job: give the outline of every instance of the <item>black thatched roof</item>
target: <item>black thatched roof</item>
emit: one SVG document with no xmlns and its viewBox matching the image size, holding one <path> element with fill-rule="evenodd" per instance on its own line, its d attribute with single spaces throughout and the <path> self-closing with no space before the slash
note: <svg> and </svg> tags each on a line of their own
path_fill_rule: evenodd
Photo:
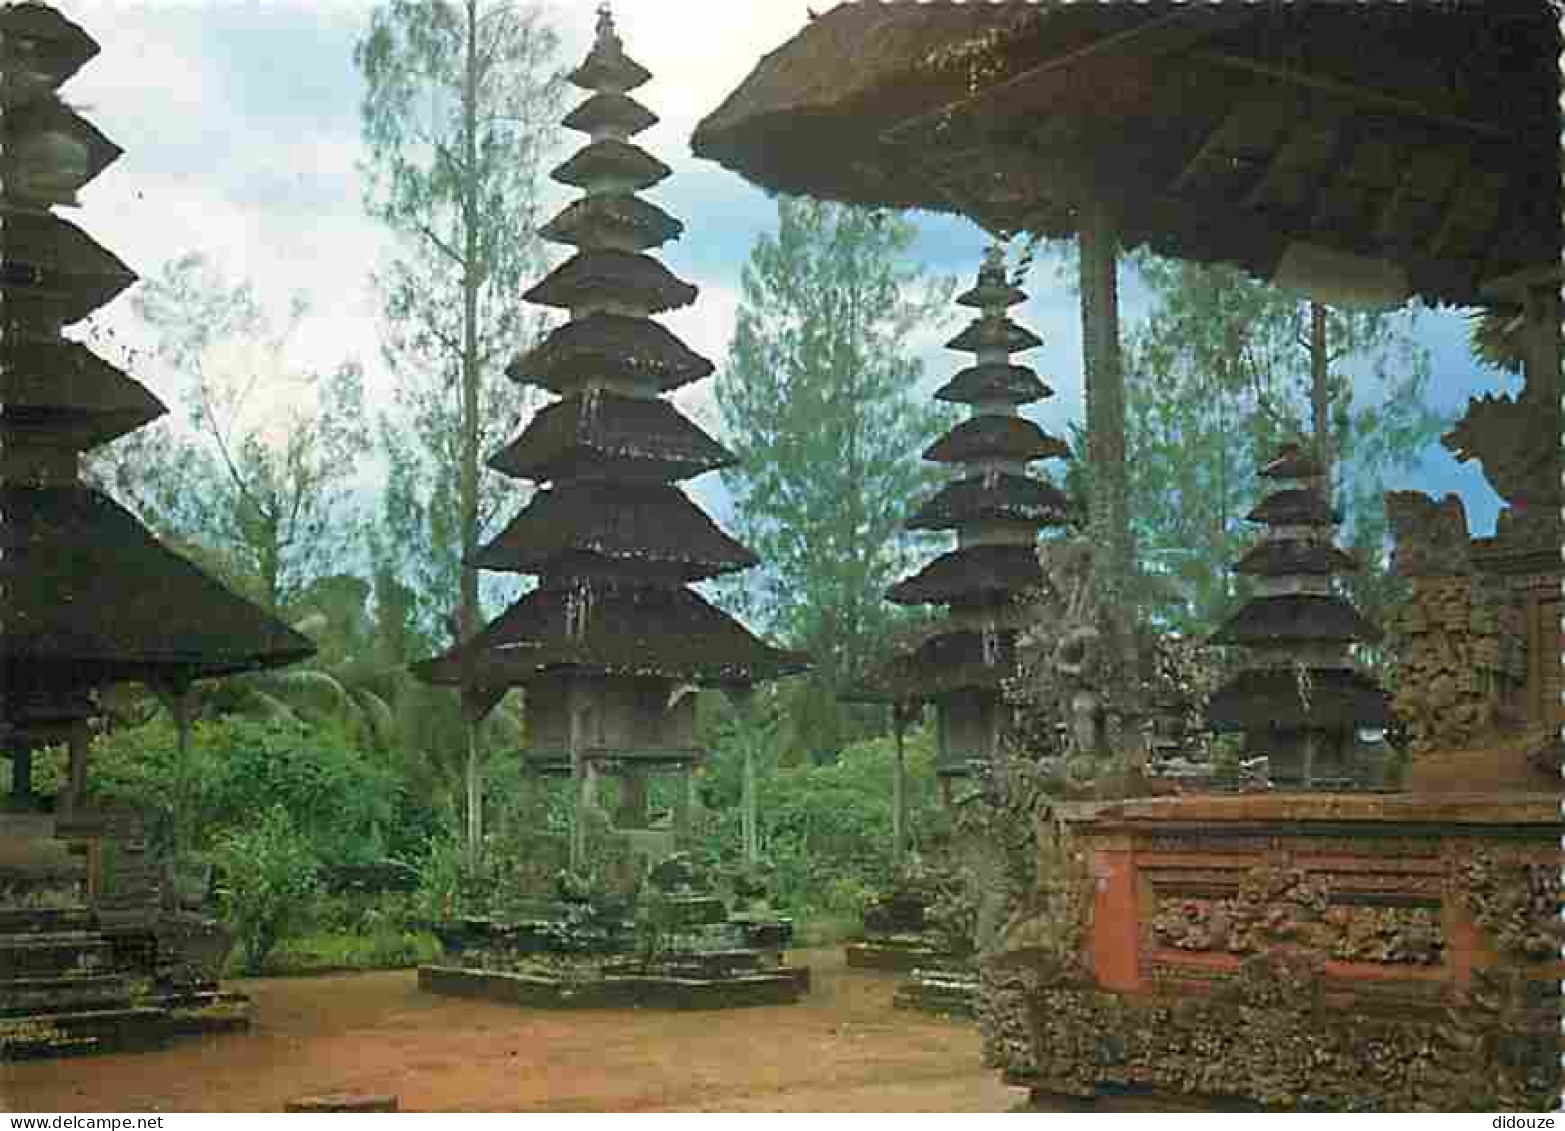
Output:
<svg viewBox="0 0 1565 1131">
<path fill-rule="evenodd" d="M 1382 636 L 1381 630 L 1366 620 L 1345 600 L 1340 597 L 1297 594 L 1285 596 L 1258 597 L 1249 601 L 1210 638 L 1212 643 L 1250 646 L 1273 643 L 1336 642 L 1378 642 Z"/>
<path fill-rule="evenodd" d="M 1290 670 L 1246 670 L 1213 694 L 1206 709 L 1207 724 L 1216 732 L 1279 730 L 1315 728 L 1334 730 L 1387 727 L 1394 721 L 1388 695 L 1368 677 L 1353 669 L 1316 669 L 1308 675 L 1308 710 L 1305 704 L 1298 675 Z"/>
<path fill-rule="evenodd" d="M 678 580 L 694 581 L 757 565 L 756 556 L 720 530 L 679 488 L 660 483 L 626 483 L 593 479 L 565 482 L 539 492 L 505 529 L 476 555 L 473 564 L 482 569 L 532 574 L 561 572 L 565 555 L 583 555 L 598 561 L 605 570 L 632 577 L 661 565 L 672 568 Z"/>
<path fill-rule="evenodd" d="M 1048 434 L 1033 421 L 1017 416 L 982 414 L 962 422 L 923 452 L 923 459 L 934 462 L 971 462 L 978 459 L 991 459 L 1026 462 L 1052 458 L 1070 458 L 1070 450 L 1064 442 Z"/>
<path fill-rule="evenodd" d="M 1246 516 L 1249 521 L 1268 525 L 1309 526 L 1332 526 L 1342 522 L 1340 513 L 1330 507 L 1318 491 L 1308 488 L 1298 488 L 1276 492 L 1266 498 Z"/>
<path fill-rule="evenodd" d="M 608 299 L 645 309 L 655 315 L 694 303 L 698 291 L 696 287 L 679 279 L 658 260 L 645 254 L 605 250 L 578 251 L 522 296 L 525 301 L 569 310 L 581 307 L 594 300 Z"/>
<path fill-rule="evenodd" d="M 995 363 L 970 366 L 962 369 L 934 394 L 935 398 L 949 402 L 971 404 L 983 402 L 1018 404 L 1029 403 L 1053 397 L 1053 392 L 1029 367 Z"/>
<path fill-rule="evenodd" d="M 569 129 L 591 134 L 606 127 L 616 128 L 632 136 L 649 128 L 657 123 L 658 117 L 635 99 L 625 94 L 612 92 L 603 92 L 592 95 L 562 119 L 562 124 Z"/>
<path fill-rule="evenodd" d="M 594 91 L 609 90 L 629 91 L 644 85 L 652 77 L 649 71 L 624 53 L 622 42 L 613 29 L 612 18 L 600 13 L 600 27 L 588 55 L 582 64 L 567 74 L 567 80 L 581 88 Z"/>
<path fill-rule="evenodd" d="M 1048 483 L 1024 476 L 992 472 L 960 479 L 948 484 L 916 511 L 904 525 L 910 530 L 941 530 L 965 527 L 977 522 L 1004 521 L 1049 526 L 1062 525 L 1069 521 L 1070 511 L 1068 500 L 1060 491 Z"/>
<path fill-rule="evenodd" d="M 162 677 L 198 678 L 292 663 L 314 654 L 313 644 L 287 626 L 236 595 L 154 539 L 129 513 L 96 491 L 84 487 L 32 488 L 0 486 L 0 585 L 8 602 L 0 635 L 0 656 L 6 665 L 67 664 L 89 683 Z"/>
<path fill-rule="evenodd" d="M 1291 443 L 1283 445 L 1274 459 L 1259 470 L 1258 474 L 1263 478 L 1283 480 L 1305 480 L 1322 478 L 1324 472 L 1318 460 L 1311 454 L 1301 449 L 1298 444 Z"/>
<path fill-rule="evenodd" d="M 0 342 L 0 429 L 11 435 L 36 429 L 79 451 L 86 451 L 133 431 L 166 413 L 164 404 L 139 383 L 77 343 L 65 340 L 41 341 L 9 337 Z"/>
<path fill-rule="evenodd" d="M 8 134 L 7 145 L 22 148 L 28 139 L 47 134 L 63 135 L 81 144 L 86 149 L 82 183 L 90 182 L 123 154 L 123 150 L 63 102 L 57 94 L 52 93 L 20 106 L 7 106 L 5 111 Z M 14 192 L 19 198 L 21 186 Z"/>
<path fill-rule="evenodd" d="M 981 319 L 975 320 L 958 335 L 946 343 L 947 348 L 965 352 L 975 352 L 993 349 L 1013 353 L 1029 350 L 1043 345 L 1042 339 L 1007 317 L 995 320 Z"/>
<path fill-rule="evenodd" d="M 871 207 L 963 212 L 992 230 L 1072 237 L 1086 201 L 1103 201 L 1118 218 L 1122 245 L 1201 262 L 1229 262 L 1271 279 L 1292 244 L 1393 263 L 1406 271 L 1412 291 L 1437 304 L 1480 305 L 1484 280 L 1559 259 L 1557 16 L 1542 0 L 1503 4 L 1087 4 L 1056 1 L 844 3 L 809 23 L 772 54 L 695 130 L 692 149 L 766 189 Z"/>
<path fill-rule="evenodd" d="M 981 272 L 978 282 L 972 287 L 956 296 L 955 303 L 974 308 L 993 307 L 1009 307 L 1025 302 L 1028 296 L 1024 291 L 1009 282 L 1002 271 L 992 272 Z"/>
<path fill-rule="evenodd" d="M 606 586 L 595 589 L 589 597 L 572 588 L 543 587 L 525 596 L 465 645 L 412 667 L 418 677 L 433 684 L 464 685 L 464 669 L 482 673 L 485 686 L 522 686 L 546 673 L 564 668 L 596 674 L 680 678 L 705 686 L 745 685 L 807 670 L 810 661 L 802 654 L 774 648 L 755 637 L 738 622 L 687 589 L 679 588 Z"/>
<path fill-rule="evenodd" d="M 538 412 L 520 437 L 488 461 L 488 466 L 508 476 L 543 482 L 567 480 L 589 474 L 608 479 L 649 479 L 674 482 L 735 464 L 734 455 L 664 400 L 632 398 L 605 392 L 567 397 Z"/>
<path fill-rule="evenodd" d="M 0 279 L 7 303 L 37 303 L 57 312 L 63 325 L 77 322 L 110 301 L 137 280 L 135 273 L 78 227 L 49 213 L 9 212 L 0 231 L 0 252 L 3 256 Z M 14 313 L 4 315 L 7 321 L 14 319 Z"/>
<path fill-rule="evenodd" d="M 562 325 L 551 332 L 543 342 L 508 366 L 505 374 L 513 380 L 534 383 L 565 397 L 577 392 L 583 382 L 594 377 L 653 382 L 659 390 L 667 392 L 710 375 L 714 369 L 713 363 L 691 350 L 662 325 L 650 319 L 610 313 L 596 313 Z"/>
<path fill-rule="evenodd" d="M 551 176 L 555 181 L 583 189 L 608 177 L 618 180 L 630 191 L 640 191 L 660 183 L 671 175 L 671 169 L 663 162 L 634 143 L 612 138 L 604 138 L 586 145 L 552 171 Z"/>
<path fill-rule="evenodd" d="M 926 638 L 916 649 L 902 654 L 875 669 L 841 697 L 850 701 L 879 702 L 913 702 L 930 701 L 965 689 L 995 689 L 1015 673 L 1015 632 L 999 631 L 989 634 L 968 630 L 955 630 Z"/>
<path fill-rule="evenodd" d="M 555 217 L 539 229 L 539 235 L 550 241 L 586 248 L 612 246 L 644 251 L 678 238 L 684 230 L 684 225 L 659 207 L 630 193 L 604 193 L 577 200 L 568 205 Z"/>
<path fill-rule="evenodd" d="M 887 591 L 887 600 L 904 605 L 989 603 L 1031 590 L 1044 582 L 1043 573 L 1035 547 L 1015 545 L 972 545 L 949 552 L 935 559 L 916 574 L 901 581 Z"/>
<path fill-rule="evenodd" d="M 34 64 L 63 84 L 101 51 L 100 47 L 83 29 L 51 6 L 41 3 L 15 3 L 0 7 L 0 36 L 28 43 Z M 19 104 L 28 91 L 23 75 L 15 73 L 6 76 L 11 89 L 7 95 L 17 99 Z"/>
<path fill-rule="evenodd" d="M 1328 542 L 1266 539 L 1254 546 L 1233 568 L 1236 573 L 1272 577 L 1298 574 L 1329 575 L 1341 572 L 1355 572 L 1361 567 L 1358 559 Z"/>
</svg>

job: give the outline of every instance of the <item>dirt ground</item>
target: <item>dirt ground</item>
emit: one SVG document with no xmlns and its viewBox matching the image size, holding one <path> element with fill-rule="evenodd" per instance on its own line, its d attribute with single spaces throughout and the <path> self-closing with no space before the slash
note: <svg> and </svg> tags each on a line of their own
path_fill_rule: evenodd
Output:
<svg viewBox="0 0 1565 1131">
<path fill-rule="evenodd" d="M 893 975 L 846 970 L 840 949 L 796 953 L 793 960 L 813 968 L 813 991 L 802 1004 L 717 1012 L 539 1011 L 419 993 L 413 971 L 234 982 L 255 1001 L 256 1023 L 250 1033 L 182 1041 L 161 1052 L 0 1065 L 0 1101 L 12 1111 L 115 1112 L 281 1111 L 288 1100 L 325 1092 L 394 1093 L 403 1111 L 1005 1111 L 1025 1099 L 980 1066 L 976 1027 L 892 1009 Z"/>
</svg>

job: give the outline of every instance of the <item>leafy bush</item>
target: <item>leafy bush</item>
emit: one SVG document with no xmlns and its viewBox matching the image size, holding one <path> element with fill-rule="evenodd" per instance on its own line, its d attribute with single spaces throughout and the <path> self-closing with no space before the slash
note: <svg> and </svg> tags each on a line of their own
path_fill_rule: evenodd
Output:
<svg viewBox="0 0 1565 1131">
<path fill-rule="evenodd" d="M 305 919 L 311 897 L 316 893 L 319 864 L 312 847 L 296 826 L 287 809 L 278 803 L 266 810 L 250 830 L 230 830 L 221 835 L 214 854 L 224 880 L 220 893 L 226 918 L 250 973 L 260 974 L 268 956 L 289 931 Z"/>
</svg>

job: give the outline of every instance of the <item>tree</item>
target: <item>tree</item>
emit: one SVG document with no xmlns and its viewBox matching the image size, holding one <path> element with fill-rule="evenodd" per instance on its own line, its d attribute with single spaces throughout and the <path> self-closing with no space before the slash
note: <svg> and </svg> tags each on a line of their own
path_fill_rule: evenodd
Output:
<svg viewBox="0 0 1565 1131">
<path fill-rule="evenodd" d="M 494 377 L 543 326 L 539 317 L 527 315 L 521 295 L 542 262 L 538 229 L 538 180 L 563 99 L 563 77 L 553 65 L 558 42 L 537 8 L 463 0 L 392 0 L 374 11 L 369 30 L 355 48 L 355 62 L 368 84 L 360 114 L 366 146 L 366 208 L 401 238 L 402 250 L 377 280 L 383 304 L 385 354 L 397 378 L 398 420 L 382 420 L 382 437 L 390 468 L 383 539 L 376 546 L 379 567 L 398 571 L 426 598 L 433 623 L 459 642 L 476 634 L 482 617 L 477 569 L 470 564 L 485 533 L 495 531 L 522 500 L 515 486 L 481 474 L 480 456 L 514 434 L 530 406 L 518 390 L 502 388 Z M 479 726 L 475 718 L 466 727 L 468 846 L 476 853 L 481 839 L 482 784 Z M 413 444 L 400 443 L 403 429 L 411 431 Z"/>
<path fill-rule="evenodd" d="M 1389 609 L 1394 583 L 1384 565 L 1386 528 L 1382 496 L 1388 474 L 1412 466 L 1449 423 L 1427 405 L 1428 354 L 1413 336 L 1417 310 L 1391 314 L 1343 312 L 1316 306 L 1231 269 L 1141 257 L 1136 264 L 1153 295 L 1154 310 L 1130 342 L 1128 438 L 1134 523 L 1150 572 L 1176 578 L 1183 598 L 1163 605 L 1164 617 L 1190 632 L 1208 632 L 1232 605 L 1240 585 L 1227 569 L 1255 536 L 1242 519 L 1257 500 L 1255 472 L 1285 438 L 1311 438 L 1326 457 L 1334 499 L 1347 518 L 1347 542 L 1366 564 L 1360 575 L 1347 579 L 1354 601 L 1372 618 Z"/>
<path fill-rule="evenodd" d="M 144 429 L 111 446 L 95 466 L 97 478 L 141 514 L 156 531 L 190 547 L 205 546 L 202 563 L 272 611 L 286 611 L 294 596 L 341 561 L 357 534 L 348 516 L 349 484 L 364 451 L 362 373 L 357 361 L 345 360 L 329 375 L 297 371 L 285 358 L 287 339 L 307 309 L 301 297 L 294 298 L 287 326 L 274 330 L 249 282 L 230 283 L 204 254 L 192 251 L 171 261 L 133 294 L 132 309 L 156 337 L 154 355 L 184 381 L 193 439 L 170 428 Z"/>
<path fill-rule="evenodd" d="M 901 531 L 901 519 L 937 477 L 919 461 L 920 452 L 953 421 L 951 414 L 914 399 L 922 364 L 905 353 L 908 334 L 947 315 L 955 281 L 930 279 L 902 264 L 916 233 L 906 221 L 827 203 L 780 198 L 777 233 L 760 237 L 742 274 L 742 300 L 728 359 L 714 389 L 726 440 L 740 461 L 723 479 L 734 495 L 740 535 L 766 563 L 759 603 L 768 626 L 813 655 L 815 667 L 801 686 L 792 713 L 804 747 L 819 757 L 841 748 L 844 719 L 835 696 L 874 659 L 894 619 L 883 592 L 912 562 L 913 542 Z"/>
</svg>

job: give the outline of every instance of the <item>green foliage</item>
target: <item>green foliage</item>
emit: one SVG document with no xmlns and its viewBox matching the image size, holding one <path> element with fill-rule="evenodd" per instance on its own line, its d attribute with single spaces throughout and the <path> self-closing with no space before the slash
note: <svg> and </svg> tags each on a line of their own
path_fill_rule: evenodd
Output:
<svg viewBox="0 0 1565 1131">
<path fill-rule="evenodd" d="M 1151 316 L 1127 340 L 1127 438 L 1132 520 L 1147 582 L 1144 600 L 1162 622 L 1192 636 L 1209 632 L 1247 595 L 1246 585 L 1227 569 L 1253 540 L 1256 532 L 1244 517 L 1260 498 L 1256 471 L 1285 439 L 1312 438 L 1310 304 L 1233 269 L 1165 261 L 1144 255 L 1135 262 L 1155 301 Z M 1367 563 L 1360 575 L 1346 580 L 1351 595 L 1369 617 L 1383 616 L 1395 594 L 1385 563 L 1386 528 L 1382 496 L 1388 474 L 1411 467 L 1448 423 L 1428 406 L 1429 355 L 1413 338 L 1417 311 L 1380 315 L 1327 312 L 1328 413 L 1335 494 L 1347 522 L 1345 542 Z M 1080 469 L 1077 486 L 1091 473 Z"/>
<path fill-rule="evenodd" d="M 274 803 L 249 829 L 230 829 L 219 837 L 213 854 L 224 881 L 220 892 L 224 911 L 249 973 L 260 974 L 269 955 L 293 925 L 304 919 L 308 901 L 317 889 L 319 861 L 308 839 L 295 824 L 286 807 Z"/>
<path fill-rule="evenodd" d="M 757 765 L 761 854 L 770 867 L 779 906 L 797 916 L 857 917 L 867 896 L 890 880 L 894 740 L 881 738 L 852 744 L 835 763 L 779 766 L 774 762 Z M 703 848 L 709 863 L 736 858 L 740 841 L 739 793 L 741 785 L 735 750 L 719 748 L 702 779 L 704 803 L 713 813 L 703 835 Z M 914 843 L 928 842 L 944 824 L 934 776 L 934 738 L 928 727 L 910 731 L 906 741 L 909 826 Z"/>
<path fill-rule="evenodd" d="M 783 198 L 778 201 L 778 232 L 760 237 L 743 272 L 742 299 L 728 361 L 714 387 L 726 441 L 740 461 L 723 475 L 734 497 L 740 535 L 766 563 L 758 612 L 764 624 L 813 655 L 814 671 L 791 688 L 794 747 L 820 759 L 834 755 L 856 730 L 836 695 L 882 648 L 896 611 L 883 600 L 884 590 L 910 566 L 919 547 L 901 530 L 904 503 L 929 492 L 937 477 L 917 457 L 954 419 L 915 394 L 922 366 L 906 349 L 910 333 L 939 325 L 950 313 L 954 280 L 931 280 L 905 262 L 916 232 L 907 221 L 835 205 Z"/>
</svg>

